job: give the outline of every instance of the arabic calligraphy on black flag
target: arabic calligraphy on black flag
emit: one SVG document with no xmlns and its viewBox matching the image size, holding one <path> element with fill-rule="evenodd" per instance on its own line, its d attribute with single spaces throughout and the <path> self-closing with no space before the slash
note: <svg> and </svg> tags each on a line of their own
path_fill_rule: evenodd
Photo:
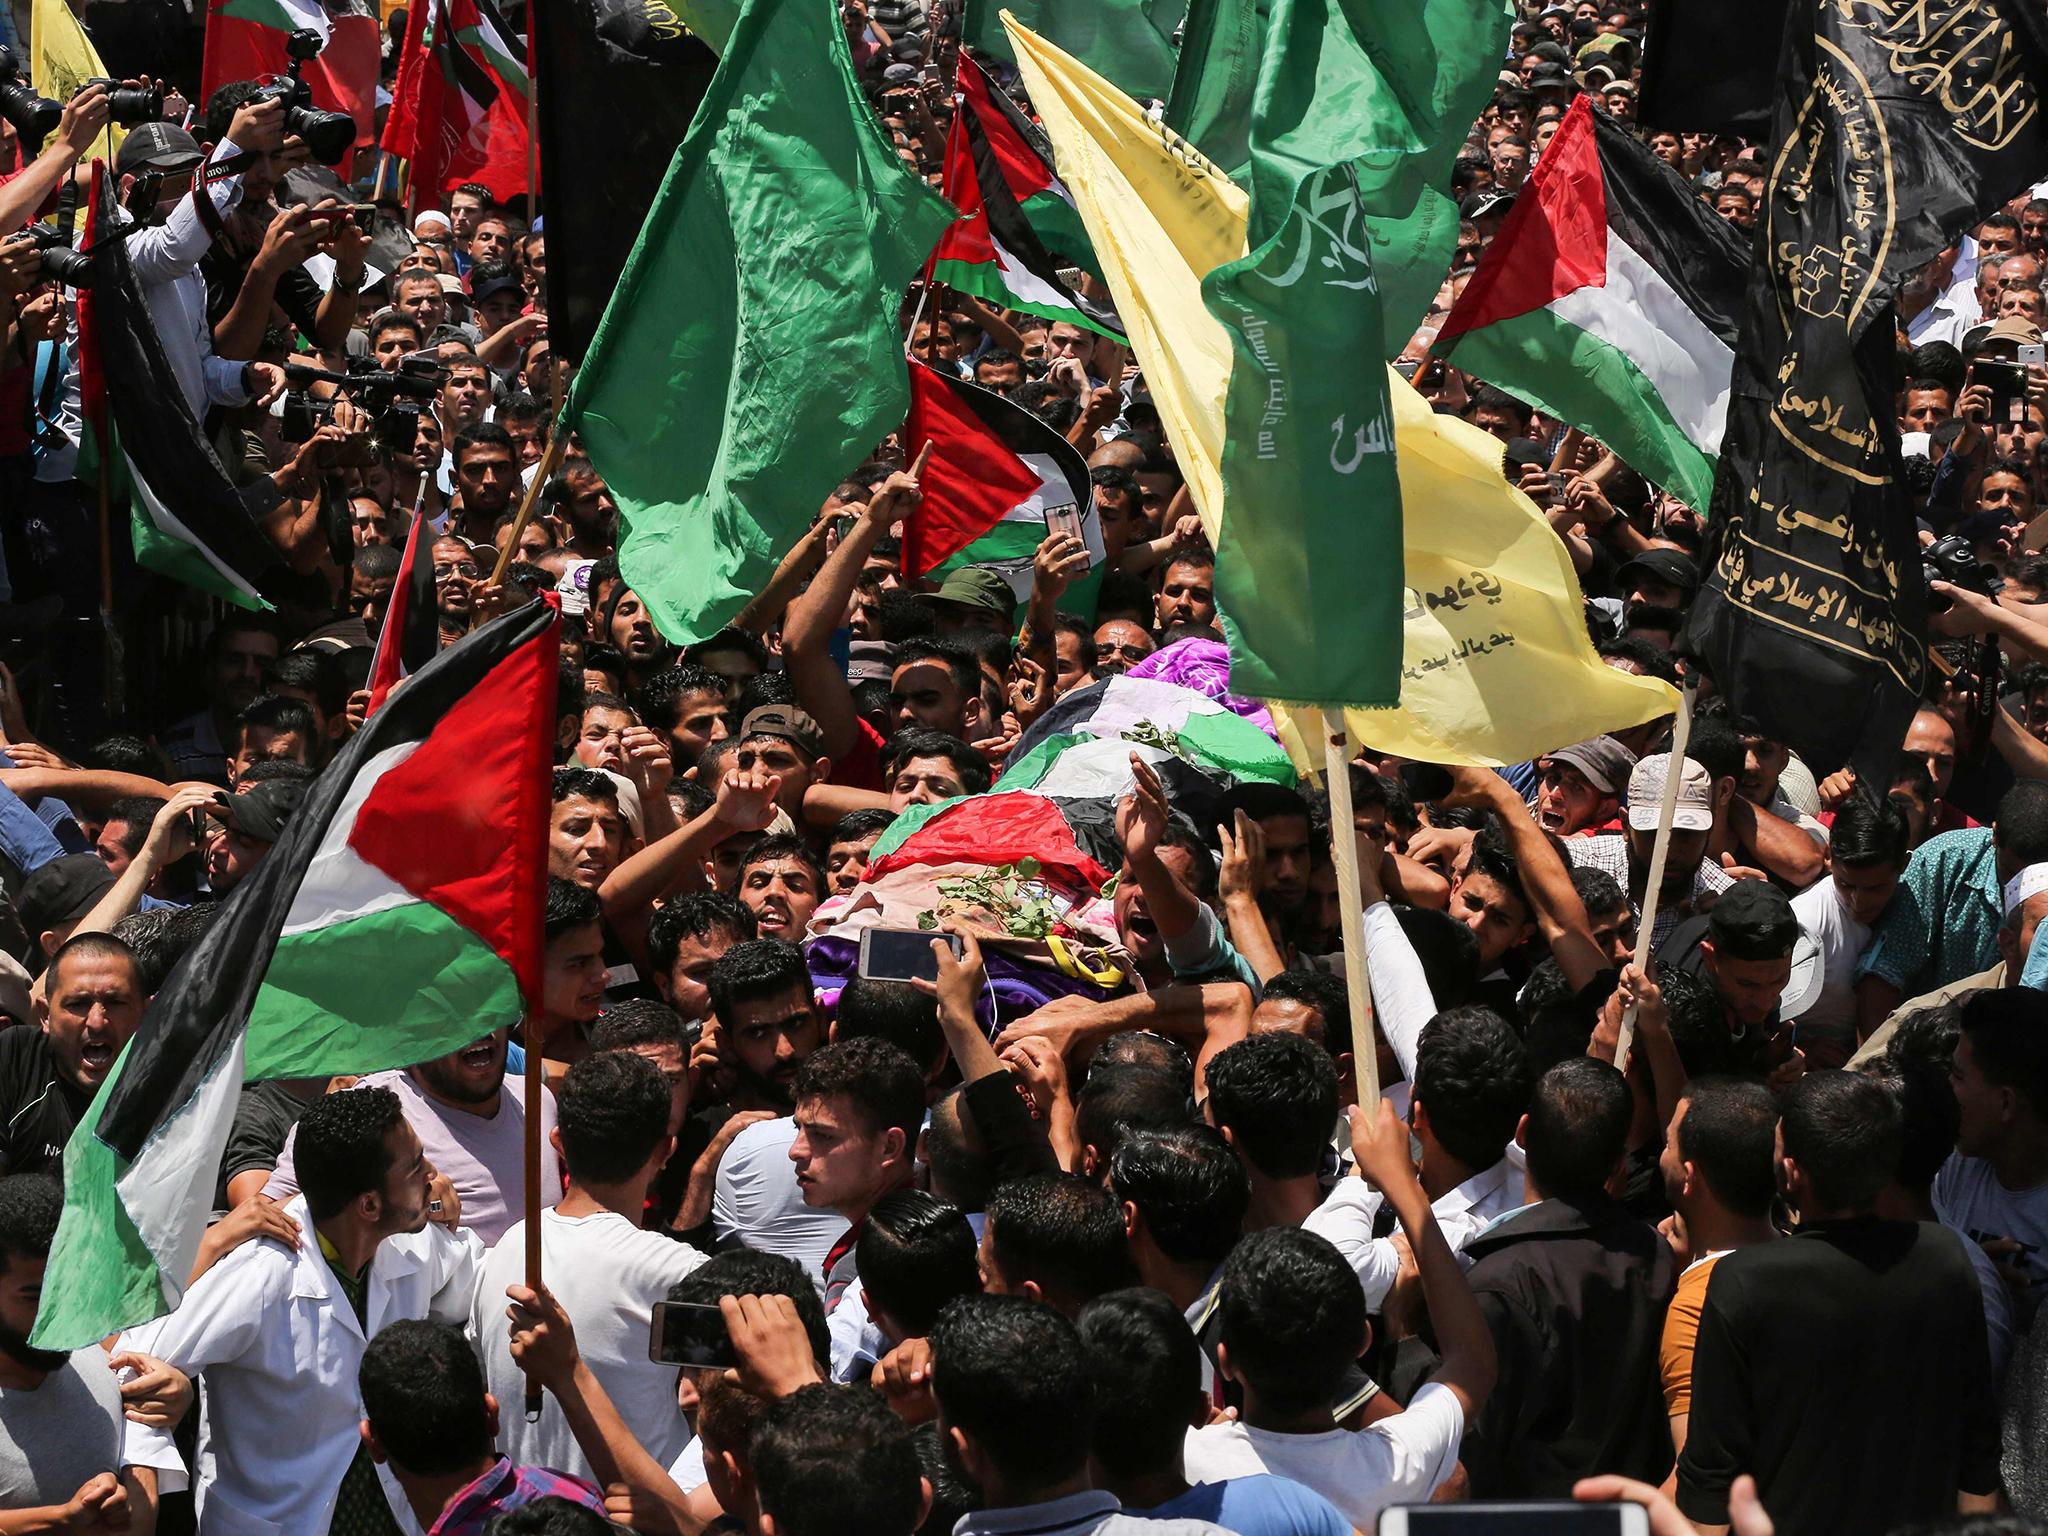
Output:
<svg viewBox="0 0 2048 1536">
<path fill-rule="evenodd" d="M 2047 12 L 2027 0 L 1833 0 L 1809 4 L 1787 36 L 1753 271 L 1711 515 L 1708 575 L 1679 647 L 1703 661 L 1735 709 L 1820 771 L 1861 760 L 1882 783 L 1927 675 L 1926 610 L 1914 514 L 1903 487 L 1894 400 L 1898 380 L 1893 299 L 1898 283 L 1982 212 L 2031 182 L 2048 162 L 2041 96 Z"/>
</svg>

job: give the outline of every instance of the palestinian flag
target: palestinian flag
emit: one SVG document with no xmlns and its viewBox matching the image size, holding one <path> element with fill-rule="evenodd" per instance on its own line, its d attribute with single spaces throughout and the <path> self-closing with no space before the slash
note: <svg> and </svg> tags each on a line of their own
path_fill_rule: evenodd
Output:
<svg viewBox="0 0 2048 1536">
<path fill-rule="evenodd" d="M 285 570 L 279 556 L 208 441 L 165 356 L 159 334 L 134 278 L 125 240 L 98 241 L 101 208 L 112 193 L 96 162 L 84 227 L 86 247 L 96 246 L 93 284 L 78 291 L 80 389 L 84 428 L 78 477 L 95 483 L 102 472 L 110 473 L 109 506 L 116 511 L 125 506 L 136 563 L 247 609 L 268 608 L 260 588 Z"/>
<path fill-rule="evenodd" d="M 1123 857 L 1115 836 L 1115 806 L 1133 787 L 1129 758 L 1135 753 L 1157 771 L 1176 809 L 1189 816 L 1205 838 L 1211 836 L 1226 795 L 1238 782 L 1252 780 L 1293 787 L 1297 774 L 1284 748 L 1259 726 L 1197 690 L 1159 679 L 1119 675 L 1066 693 L 1019 739 L 1005 771 L 988 793 L 931 806 L 909 806 L 871 850 L 870 881 L 913 864 L 978 856 L 983 862 L 1006 863 L 1022 849 L 1046 867 L 1084 869 L 1081 856 L 1107 871 L 1118 867 Z"/>
<path fill-rule="evenodd" d="M 520 43 L 488 0 L 419 0 L 410 11 L 391 108 L 381 142 L 384 149 L 407 160 L 423 201 L 437 206 L 445 193 L 469 182 L 483 183 L 500 203 L 528 191 L 527 98 L 531 89 Z"/>
<path fill-rule="evenodd" d="M 1092 615 L 1105 554 L 1086 463 L 1077 449 L 1042 419 L 997 392 L 943 373 L 914 358 L 909 360 L 912 399 L 907 431 L 909 456 L 914 462 L 928 440 L 934 447 L 924 473 L 922 502 L 904 525 L 903 566 L 906 576 L 944 575 L 964 565 L 988 566 L 1009 581 L 1021 605 L 1030 599 L 1035 551 L 1048 534 L 1048 515 L 1068 510 L 1078 513 L 1091 560 L 1090 574 L 1067 588 L 1061 610 Z"/>
<path fill-rule="evenodd" d="M 286 39 L 295 30 L 312 29 L 326 39 L 322 53 L 305 65 L 302 75 L 320 109 L 350 113 L 357 125 L 356 147 L 365 148 L 377 142 L 374 121 L 382 44 L 381 23 L 375 8 L 345 2 L 334 5 L 335 15 L 318 0 L 209 0 L 205 32 L 200 103 L 222 85 L 268 75 L 283 76 L 287 70 Z"/>
<path fill-rule="evenodd" d="M 1437 338 L 1436 353 L 1596 438 L 1649 478 L 1702 510 L 1708 505 L 1724 424 L 1750 250 L 1743 238 L 1640 142 L 1581 98 L 1574 102 Z"/>
<path fill-rule="evenodd" d="M 73 1349 L 176 1307 L 201 1238 L 241 1084 L 254 1079 L 368 1073 L 442 1056 L 515 1019 L 540 995 L 547 814 L 554 741 L 559 617 L 552 605 L 533 603 L 501 617 L 439 654 L 366 723 L 315 782 L 279 841 L 229 899 L 220 918 L 162 987 L 65 1151 L 65 1203 L 35 1331 L 45 1347 Z"/>
<path fill-rule="evenodd" d="M 1095 262 L 1074 203 L 1055 173 L 1050 147 L 1040 133 L 963 52 L 958 67 L 955 118 L 948 135 L 941 190 L 962 215 L 943 236 L 934 254 L 930 278 L 1000 306 L 1081 325 L 1121 341 L 1126 337 L 1113 309 L 1076 291 L 1058 275 L 1063 266 L 1094 267 Z"/>
<path fill-rule="evenodd" d="M 430 545 L 429 520 L 423 515 L 413 516 L 400 565 L 377 640 L 370 673 L 368 711 L 374 713 L 401 679 L 422 669 L 440 649 L 435 578 L 430 550 L 423 559 L 422 545 Z"/>
</svg>

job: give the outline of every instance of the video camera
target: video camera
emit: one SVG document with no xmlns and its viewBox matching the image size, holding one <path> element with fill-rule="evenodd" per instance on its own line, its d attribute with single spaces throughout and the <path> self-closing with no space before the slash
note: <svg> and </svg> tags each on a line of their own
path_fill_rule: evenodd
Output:
<svg viewBox="0 0 2048 1536">
<path fill-rule="evenodd" d="M 31 155 L 39 150 L 43 142 L 62 120 L 63 104 L 42 96 L 20 78 L 20 63 L 10 49 L 0 45 L 0 115 L 13 126 Z M 110 123 L 124 128 L 163 118 L 164 95 L 161 89 L 129 87 L 109 78 L 95 77 L 83 83 L 107 87 Z"/>
<path fill-rule="evenodd" d="M 373 416 L 372 438 L 382 447 L 397 453 L 410 453 L 414 448 L 423 404 L 437 397 L 447 370 L 431 358 L 405 358 L 397 372 L 386 371 L 370 360 L 352 359 L 346 374 L 297 363 L 285 363 L 284 369 L 290 388 L 284 396 L 279 435 L 287 442 L 304 442 L 332 417 L 337 395 L 322 397 L 310 395 L 304 386 L 317 383 L 332 384 Z"/>
<path fill-rule="evenodd" d="M 249 99 L 253 102 L 278 101 L 284 105 L 285 133 L 302 138 L 316 159 L 325 165 L 336 165 L 346 156 L 355 143 L 356 123 L 350 115 L 316 108 L 310 86 L 301 78 L 304 64 L 321 53 L 326 43 L 317 30 L 305 28 L 292 32 L 285 43 L 289 62 L 287 76 L 260 89 Z"/>
<path fill-rule="evenodd" d="M 1971 541 L 1960 534 L 1948 534 L 1923 551 L 1923 581 L 1930 585 L 1937 581 L 1987 596 L 1994 594 L 2000 585 L 1994 569 L 1977 561 Z M 1953 599 L 1929 590 L 1927 602 L 1929 611 L 1935 613 L 1944 612 L 1953 605 Z"/>
</svg>

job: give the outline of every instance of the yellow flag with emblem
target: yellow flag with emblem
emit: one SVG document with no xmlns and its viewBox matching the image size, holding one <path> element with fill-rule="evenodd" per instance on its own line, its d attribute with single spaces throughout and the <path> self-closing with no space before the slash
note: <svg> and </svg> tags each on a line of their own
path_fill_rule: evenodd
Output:
<svg viewBox="0 0 2048 1536">
<path fill-rule="evenodd" d="M 1608 668 L 1595 653 L 1584 622 L 1582 596 L 1568 553 L 1537 507 L 1504 479 L 1500 441 L 1458 419 L 1437 415 L 1398 373 L 1389 377 L 1405 541 L 1401 704 L 1345 711 L 1354 734 L 1375 751 L 1424 761 L 1497 766 L 1525 761 L 1558 747 L 1674 713 L 1678 694 L 1666 683 Z M 1218 548 L 1230 509 L 1223 495 L 1224 408 L 1234 354 L 1229 335 L 1202 302 L 1201 280 L 1217 267 L 1246 255 L 1247 196 L 1194 148 L 1085 66 L 1006 17 L 1023 83 L 1053 145 L 1060 175 L 1076 202 L 1203 525 Z M 1303 721 L 1291 751 L 1320 738 L 1320 718 Z"/>
<path fill-rule="evenodd" d="M 108 78 L 108 72 L 78 18 L 66 0 L 33 0 L 31 12 L 30 65 L 35 90 L 51 99 L 67 103 L 88 78 Z M 109 160 L 126 135 L 122 129 L 109 125 L 103 136 Z M 24 162 L 33 156 L 25 147 Z"/>
</svg>

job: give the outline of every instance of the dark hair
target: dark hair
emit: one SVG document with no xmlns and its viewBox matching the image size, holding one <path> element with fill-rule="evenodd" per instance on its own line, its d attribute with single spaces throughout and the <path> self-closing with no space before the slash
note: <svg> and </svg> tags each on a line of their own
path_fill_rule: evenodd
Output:
<svg viewBox="0 0 2048 1536">
<path fill-rule="evenodd" d="M 1801 1166 L 1818 1206 L 1830 1213 L 1866 1213 L 1900 1164 L 1903 1130 L 1899 1106 L 1881 1085 L 1860 1074 L 1829 1068 L 1808 1073 L 1782 1097 L 1780 1126 L 1785 1157 Z"/>
<path fill-rule="evenodd" d="M 1624 660 L 1639 668 L 1643 675 L 1655 677 L 1675 685 L 1681 680 L 1675 658 L 1669 651 L 1636 638 L 1619 637 L 1597 642 L 1595 650 L 1603 660 Z"/>
<path fill-rule="evenodd" d="M 364 1413 L 379 1443 L 395 1465 L 411 1475 L 431 1477 L 470 1472 L 493 1455 L 493 1433 L 485 1401 L 485 1377 L 474 1350 L 458 1327 L 425 1320 L 400 1320 L 384 1326 L 366 1346 L 357 1374 Z"/>
<path fill-rule="evenodd" d="M 317 699 L 320 711 L 330 716 L 339 715 L 345 710 L 350 689 L 348 680 L 334 653 L 325 650 L 299 649 L 284 653 L 265 668 L 265 687 L 281 684 L 310 693 Z"/>
<path fill-rule="evenodd" d="M 920 1464 L 909 1430 L 876 1393 L 859 1386 L 831 1386 L 815 1383 L 767 1406 L 751 1436 L 749 1459 L 762 1514 L 772 1517 L 777 1532 L 795 1536 L 912 1536 L 924 1504 Z"/>
<path fill-rule="evenodd" d="M 1133 1280 L 1119 1204 L 1100 1184 L 1070 1172 L 1038 1172 L 993 1189 L 987 1203 L 987 1232 L 993 1259 L 1013 1286 L 1035 1281 L 1048 1302 L 1070 1313 L 1089 1299 Z"/>
<path fill-rule="evenodd" d="M 616 806 L 618 802 L 617 783 L 605 772 L 578 766 L 565 766 L 554 769 L 551 795 L 552 803 L 557 804 L 571 798 L 588 798 Z"/>
<path fill-rule="evenodd" d="M 63 1208 L 63 1191 L 56 1179 L 45 1174 L 22 1174 L 0 1177 L 0 1268 L 18 1256 L 30 1260 L 47 1258 L 54 1240 Z"/>
<path fill-rule="evenodd" d="M 112 936 L 127 946 L 136 965 L 142 991 L 151 997 L 161 989 L 178 962 L 202 939 L 220 913 L 222 902 L 201 902 L 185 908 L 162 907 L 130 914 L 117 922 Z"/>
<path fill-rule="evenodd" d="M 1899 1112 L 1901 1139 L 1896 1179 L 1908 1191 L 1923 1195 L 1956 1149 L 1960 1126 L 1960 1108 L 1946 1075 L 1917 1060 L 1885 1054 L 1863 1061 L 1855 1070 L 1877 1083 L 1890 1095 Z"/>
<path fill-rule="evenodd" d="M 1626 902 L 1626 896 L 1618 881 L 1604 870 L 1588 865 L 1573 865 L 1570 872 L 1573 886 L 1589 916 L 1614 911 Z"/>
<path fill-rule="evenodd" d="M 386 1139 L 404 1119 L 401 1102 L 392 1090 L 378 1086 L 366 1086 L 324 1095 L 309 1104 L 297 1122 L 294 1167 L 311 1216 L 317 1221 L 330 1219 L 364 1193 L 383 1192 L 392 1161 Z"/>
<path fill-rule="evenodd" d="M 318 732 L 317 721 L 311 708 L 296 698 L 267 694 L 258 698 L 240 712 L 236 722 L 241 729 L 255 728 L 266 729 L 278 734 L 295 734 L 306 740 L 309 748 L 317 744 Z"/>
<path fill-rule="evenodd" d="M 509 433 L 494 421 L 483 421 L 457 434 L 452 445 L 453 461 L 459 470 L 464 453 L 475 447 L 490 446 L 501 448 L 517 459 L 517 449 Z"/>
<path fill-rule="evenodd" d="M 1477 875 L 1490 879 L 1522 908 L 1525 923 L 1533 920 L 1534 908 L 1523 887 L 1517 863 L 1505 845 L 1494 840 L 1491 827 L 1483 827 L 1479 836 L 1474 839 L 1461 880 Z"/>
<path fill-rule="evenodd" d="M 634 696 L 640 717 L 650 726 L 663 732 L 672 731 L 680 721 L 683 701 L 693 695 L 705 693 L 715 694 L 723 701 L 725 694 L 725 680 L 717 674 L 692 664 L 665 668 L 651 675 Z"/>
<path fill-rule="evenodd" d="M 286 759 L 266 759 L 255 760 L 244 769 L 241 777 L 243 784 L 251 786 L 265 782 L 288 781 L 304 782 L 314 777 L 313 770 L 306 765 Z"/>
<path fill-rule="evenodd" d="M 960 1428 L 977 1441 L 1017 1502 L 1025 1502 L 1031 1492 L 1067 1481 L 1085 1469 L 1095 1412 L 1092 1385 L 1077 1332 L 1062 1314 L 1043 1303 L 1012 1295 L 962 1297 L 946 1305 L 929 1336 L 933 1355 L 933 1385 L 943 1423 Z"/>
<path fill-rule="evenodd" d="M 758 931 L 756 915 L 736 898 L 711 891 L 691 892 L 657 909 L 648 924 L 646 939 L 650 965 L 664 976 L 673 972 L 682 940 L 686 937 L 705 940 L 722 934 L 732 946 L 757 940 Z"/>
<path fill-rule="evenodd" d="M 174 776 L 169 759 L 158 747 L 138 736 L 126 734 L 116 734 L 105 737 L 84 752 L 80 758 L 81 765 L 88 768 L 130 773 L 167 780 Z"/>
<path fill-rule="evenodd" d="M 589 1507 L 559 1495 L 546 1495 L 495 1515 L 484 1529 L 483 1536 L 617 1536 L 618 1527 Z"/>
<path fill-rule="evenodd" d="M 657 1067 L 633 1051 L 596 1051 L 571 1066 L 557 1092 L 557 1125 L 568 1175 L 581 1184 L 617 1185 L 643 1169 L 667 1137 L 672 1094 Z"/>
<path fill-rule="evenodd" d="M 1682 1160 L 1696 1164 L 1715 1198 L 1734 1215 L 1753 1219 L 1768 1216 L 1776 1193 L 1775 1144 L 1777 1105 L 1769 1089 L 1754 1080 L 1710 1076 L 1692 1079 L 1683 1091 L 1687 1106 L 1678 1128 L 1677 1153 Z"/>
<path fill-rule="evenodd" d="M 1938 1004 L 1921 1008 L 1905 1014 L 1898 1020 L 1885 1052 L 1896 1060 L 1927 1066 L 1946 1082 L 1952 1071 L 1956 1047 L 1961 1035 L 1960 1011 L 1952 1004 Z"/>
<path fill-rule="evenodd" d="M 1221 1342 L 1228 1348 L 1232 1367 L 1265 1406 L 1282 1415 L 1296 1415 L 1330 1404 L 1344 1375 L 1367 1343 L 1365 1298 L 1356 1275 L 1328 1238 L 1284 1225 L 1246 1234 L 1225 1261 L 1217 1294 Z"/>
<path fill-rule="evenodd" d="M 1529 1101 L 1534 1078 L 1527 1051 L 1509 1024 L 1489 1008 L 1473 1006 L 1441 1011 L 1422 1028 L 1417 1047 L 1413 1097 L 1427 1109 L 1432 1134 L 1451 1156 L 1477 1172 L 1499 1162 Z"/>
<path fill-rule="evenodd" d="M 1301 969 L 1288 969 L 1277 973 L 1264 983 L 1262 1000 L 1289 1001 L 1314 1010 L 1322 1020 L 1322 1046 L 1333 1060 L 1353 1049 L 1348 987 L 1343 979 L 1329 972 Z"/>
<path fill-rule="evenodd" d="M 115 801 L 105 813 L 104 825 L 111 826 L 118 823 L 126 828 L 126 834 L 116 839 L 131 860 L 140 853 L 156 816 L 168 802 L 161 798 L 148 796 L 128 796 Z"/>
<path fill-rule="evenodd" d="M 884 1195 L 869 1210 L 856 1243 L 857 1274 L 873 1309 L 883 1310 L 912 1337 L 925 1337 L 945 1303 L 956 1297 L 980 1291 L 976 1232 L 956 1207 L 921 1190 L 903 1189 Z"/>
<path fill-rule="evenodd" d="M 1130 1288 L 1103 1295 L 1084 1308 L 1076 1324 L 1092 1378 L 1097 1409 L 1091 1444 L 1092 1458 L 1114 1476 L 1138 1476 L 1171 1469 L 1178 1474 L 1190 1412 L 1201 1397 L 1201 1348 L 1180 1309 L 1158 1290 Z"/>
<path fill-rule="evenodd" d="M 1219 889 L 1219 873 L 1215 856 L 1194 826 L 1180 812 L 1176 811 L 1170 815 L 1160 840 L 1160 851 L 1171 849 L 1183 853 L 1190 860 L 1192 885 L 1190 893 L 1198 901 L 1207 904 L 1214 900 Z"/>
<path fill-rule="evenodd" d="M 906 640 L 897 645 L 891 659 L 892 673 L 914 662 L 931 661 L 942 665 L 949 671 L 957 687 L 967 696 L 978 698 L 980 693 L 981 675 L 979 664 L 972 653 L 952 639 L 919 638 Z"/>
<path fill-rule="evenodd" d="M 707 980 L 714 1016 L 728 1028 L 736 1027 L 736 1009 L 740 1004 L 769 998 L 794 989 L 801 992 L 807 1004 L 811 1001 L 811 980 L 802 952 L 796 945 L 775 939 L 754 939 L 732 945 L 714 964 Z"/>
<path fill-rule="evenodd" d="M 804 865 L 812 875 L 815 888 L 822 896 L 825 886 L 824 868 L 807 840 L 794 833 L 771 833 L 762 836 L 749 845 L 742 859 L 742 879 L 746 869 L 756 864 L 788 860 L 794 860 Z"/>
<path fill-rule="evenodd" d="M 1906 816 L 1888 795 L 1882 797 L 1860 788 L 1840 806 L 1830 832 L 1830 855 L 1832 865 L 1881 865 L 1903 870 L 1910 856 L 1910 829 Z"/>
<path fill-rule="evenodd" d="M 1634 1104 L 1624 1077 L 1611 1064 L 1588 1057 L 1577 1057 L 1554 1065 L 1537 1080 L 1528 1113 L 1525 1150 L 1528 1175 L 1546 1196 L 1581 1201 L 1598 1195 L 1624 1154 Z"/>
<path fill-rule="evenodd" d="M 1141 1130 L 1173 1128 L 1188 1123 L 1191 1117 L 1190 1081 L 1171 1069 L 1137 1064 L 1105 1065 L 1099 1051 L 1076 1103 L 1076 1135 L 1082 1147 L 1093 1147 L 1100 1158 L 1109 1159 L 1124 1138 Z"/>
<path fill-rule="evenodd" d="M 922 728 L 911 728 L 899 732 L 889 741 L 881 760 L 882 779 L 886 787 L 909 761 L 916 758 L 936 758 L 945 760 L 953 767 L 967 794 L 980 794 L 988 789 L 992 780 L 986 760 L 965 742 L 948 733 Z"/>
<path fill-rule="evenodd" d="M 871 807 L 852 811 L 843 816 L 832 826 L 825 840 L 828 848 L 836 843 L 864 841 L 877 836 L 888 829 L 895 819 L 895 813 L 881 807 Z"/>
<path fill-rule="evenodd" d="M 1109 1160 L 1109 1187 L 1118 1201 L 1133 1204 L 1157 1247 L 1170 1261 L 1213 1269 L 1238 1241 L 1250 1197 L 1249 1177 L 1219 1133 L 1207 1124 L 1187 1124 L 1169 1129 L 1140 1131 L 1124 1139 Z"/>
<path fill-rule="evenodd" d="M 2023 778 L 2005 793 L 1997 805 L 1993 833 L 1994 844 L 2016 868 L 2048 861 L 2048 782 Z"/>
<path fill-rule="evenodd" d="M 939 1023 L 936 1000 L 907 982 L 878 980 L 856 976 L 848 982 L 840 995 L 835 1015 L 835 1039 L 878 1038 L 899 1047 L 926 1072 L 939 1063 L 947 1045 Z"/>
<path fill-rule="evenodd" d="M 1317 1173 L 1338 1110 L 1339 1090 L 1335 1069 L 1327 1052 L 1292 1033 L 1268 1032 L 1239 1041 L 1211 1058 L 1207 1074 L 1210 1116 L 1218 1128 L 1230 1131 L 1237 1152 L 1268 1178 L 1294 1178 Z"/>
<path fill-rule="evenodd" d="M 601 923 L 602 911 L 596 894 L 559 877 L 550 877 L 547 884 L 544 914 L 544 938 L 551 941 L 571 931 Z"/>
<path fill-rule="evenodd" d="M 607 1005 L 590 1029 L 590 1045 L 593 1052 L 628 1051 L 640 1044 L 685 1047 L 690 1034 L 679 1014 L 669 1006 L 653 999 L 635 998 Z"/>
<path fill-rule="evenodd" d="M 1960 1004 L 1961 1033 L 1969 1042 L 1974 1063 L 1983 1076 L 1999 1087 L 2013 1089 L 2037 1118 L 2048 1118 L 2048 998 L 2029 988 L 2003 988 L 1972 993 Z"/>
<path fill-rule="evenodd" d="M 1474 383 L 1471 389 L 1469 403 L 1464 414 L 1468 420 L 1482 409 L 1508 413 L 1521 423 L 1526 431 L 1533 413 L 1528 404 L 1494 385 L 1483 383 Z"/>
<path fill-rule="evenodd" d="M 876 1136 L 896 1128 L 904 1135 L 906 1161 L 912 1156 L 925 1114 L 924 1080 L 920 1067 L 905 1051 L 883 1039 L 834 1040 L 807 1057 L 797 1070 L 792 1083 L 793 1103 L 836 1096 L 848 1100 Z"/>
<path fill-rule="evenodd" d="M 787 1296 L 794 1305 L 817 1363 L 830 1361 L 829 1334 L 821 1295 L 803 1266 L 786 1256 L 745 1248 L 733 1248 L 719 1253 L 668 1287 L 668 1301 L 715 1306 L 727 1295 Z"/>
</svg>

